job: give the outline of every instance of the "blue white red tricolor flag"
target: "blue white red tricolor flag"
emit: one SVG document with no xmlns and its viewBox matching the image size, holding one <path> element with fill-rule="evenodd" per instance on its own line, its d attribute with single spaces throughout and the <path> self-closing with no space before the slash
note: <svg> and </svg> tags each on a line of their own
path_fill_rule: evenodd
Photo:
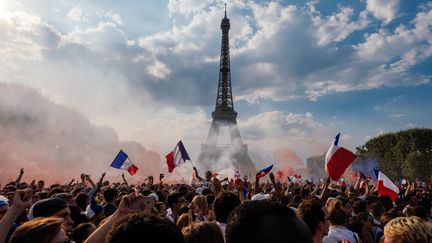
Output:
<svg viewBox="0 0 432 243">
<path fill-rule="evenodd" d="M 190 161 L 189 155 L 188 154 L 181 140 L 180 140 L 176 146 L 175 147 L 173 151 L 166 155 L 166 160 L 168 167 L 169 174 L 170 173 L 172 173 L 175 167 L 177 167 L 184 163 L 188 160 Z"/>
<path fill-rule="evenodd" d="M 381 195 L 389 196 L 392 200 L 393 202 L 396 200 L 399 193 L 399 190 L 397 186 L 383 173 L 379 170 L 374 168 L 374 171 L 377 177 L 377 192 Z"/>
<path fill-rule="evenodd" d="M 293 176 L 288 176 L 288 182 L 296 182 L 298 179 L 301 180 L 301 175 L 294 174 Z"/>
<path fill-rule="evenodd" d="M 257 179 L 263 177 L 269 173 L 270 173 L 271 169 L 272 171 L 273 165 L 271 165 L 263 169 L 256 174 L 256 177 Z"/>
<path fill-rule="evenodd" d="M 127 154 L 121 150 L 120 151 L 112 162 L 110 166 L 114 168 L 126 170 L 132 175 L 136 174 L 138 167 L 135 166 L 129 159 Z"/>
<path fill-rule="evenodd" d="M 342 147 L 339 147 L 338 144 L 340 136 L 340 132 L 335 138 L 333 143 L 330 147 L 325 157 L 325 169 L 331 179 L 337 182 L 347 168 L 357 157 L 354 153 Z"/>
</svg>

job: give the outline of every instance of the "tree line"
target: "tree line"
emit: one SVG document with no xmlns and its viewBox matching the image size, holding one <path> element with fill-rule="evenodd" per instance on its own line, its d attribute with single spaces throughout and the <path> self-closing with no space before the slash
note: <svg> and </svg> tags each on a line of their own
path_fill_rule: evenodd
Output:
<svg viewBox="0 0 432 243">
<path fill-rule="evenodd" d="M 417 179 L 428 181 L 432 174 L 432 129 L 422 128 L 413 128 L 396 132 L 383 134 L 369 140 L 363 145 L 356 148 L 356 153 L 359 157 L 359 162 L 367 160 L 376 160 L 382 171 L 392 179 L 405 178 L 410 180 Z"/>
</svg>

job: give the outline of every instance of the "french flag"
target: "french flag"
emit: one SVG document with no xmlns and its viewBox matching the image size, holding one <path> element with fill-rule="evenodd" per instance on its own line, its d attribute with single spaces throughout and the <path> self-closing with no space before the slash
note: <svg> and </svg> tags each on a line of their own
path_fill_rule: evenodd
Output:
<svg viewBox="0 0 432 243">
<path fill-rule="evenodd" d="M 110 166 L 114 168 L 126 170 L 132 175 L 136 174 L 138 167 L 135 166 L 129 159 L 127 154 L 121 150 L 120 151 L 112 162 Z"/>
<path fill-rule="evenodd" d="M 269 174 L 273 167 L 273 165 L 271 165 L 263 169 L 256 174 L 256 179 L 266 176 L 268 174 Z"/>
<path fill-rule="evenodd" d="M 354 153 L 342 147 L 339 147 L 338 144 L 340 136 L 340 132 L 335 138 L 334 142 L 330 147 L 325 157 L 325 169 L 331 179 L 337 182 L 347 168 L 357 157 Z"/>
<path fill-rule="evenodd" d="M 168 167 L 169 174 L 170 173 L 172 173 L 175 167 L 181 166 L 179 165 L 183 163 L 184 163 L 188 160 L 190 161 L 189 155 L 188 154 L 181 140 L 180 140 L 176 146 L 175 147 L 173 151 L 166 155 L 166 160 Z"/>
<path fill-rule="evenodd" d="M 374 171 L 377 177 L 377 192 L 381 195 L 389 196 L 392 200 L 393 202 L 396 201 L 399 191 L 398 187 L 383 173 L 379 170 L 374 168 Z"/>
</svg>

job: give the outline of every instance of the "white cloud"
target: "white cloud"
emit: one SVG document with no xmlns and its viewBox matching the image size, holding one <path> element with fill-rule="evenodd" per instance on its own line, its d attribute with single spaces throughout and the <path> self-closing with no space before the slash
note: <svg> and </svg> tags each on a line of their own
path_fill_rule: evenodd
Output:
<svg viewBox="0 0 432 243">
<path fill-rule="evenodd" d="M 167 66 L 163 63 L 159 61 L 154 61 L 152 64 L 147 67 L 147 71 L 152 75 L 160 79 L 166 78 L 167 76 L 168 74 L 169 76 L 170 71 Z"/>
<path fill-rule="evenodd" d="M 353 139 L 353 137 L 351 135 L 347 134 L 343 134 L 341 138 L 343 141 L 348 141 Z"/>
<path fill-rule="evenodd" d="M 417 127 L 417 125 L 413 123 L 409 123 L 404 126 L 407 128 L 412 128 Z"/>
<path fill-rule="evenodd" d="M 369 67 L 369 79 L 364 84 L 373 87 L 378 87 L 384 84 L 391 85 L 401 84 L 406 85 L 421 84 L 429 82 L 431 78 L 430 76 L 409 73 L 410 68 L 432 56 L 432 43 L 429 41 L 432 37 L 432 10 L 430 10 L 418 13 L 412 22 L 414 27 L 410 28 L 402 24 L 397 27 L 393 32 L 383 29 L 376 33 L 371 34 L 367 36 L 365 42 L 361 43 L 356 46 L 356 54 L 361 61 L 368 62 L 376 67 Z"/>
<path fill-rule="evenodd" d="M 8 12 L 7 14 L 0 16 L 0 29 L 4 30 L 0 34 L 0 67 L 1 65 L 0 74 L 1 81 L 6 81 L 6 78 L 11 76 L 11 74 L 23 68 L 18 63 L 26 60 L 27 62 L 44 60 L 43 53 L 48 50 L 57 48 L 60 42 L 61 35 L 52 26 L 45 22 L 40 17 L 31 15 L 24 12 Z"/>
<path fill-rule="evenodd" d="M 216 2 L 213 0 L 209 1 L 195 0 L 169 0 L 167 5 L 170 16 L 176 13 L 188 16 L 193 13 L 195 13 L 199 12 L 205 7 L 214 2 Z"/>
<path fill-rule="evenodd" d="M 405 114 L 390 114 L 389 117 L 392 118 L 400 118 L 405 116 Z"/>
<path fill-rule="evenodd" d="M 384 23 L 388 23 L 394 19 L 398 13 L 400 0 L 367 0 L 367 10 L 368 10 L 376 17 L 384 21 Z"/>
<path fill-rule="evenodd" d="M 82 9 L 78 7 L 74 7 L 67 13 L 67 17 L 72 20 L 78 22 L 84 22 L 88 20 L 84 15 L 83 11 Z"/>
<path fill-rule="evenodd" d="M 120 14 L 110 11 L 109 11 L 105 13 L 105 16 L 110 17 L 115 24 L 118 25 L 123 25 L 123 21 L 120 15 Z"/>
<path fill-rule="evenodd" d="M 313 18 L 314 24 L 318 28 L 317 35 L 318 41 L 318 45 L 323 46 L 327 45 L 334 42 L 339 42 L 343 40 L 349 36 L 352 32 L 366 28 L 370 22 L 367 18 L 367 13 L 365 12 L 360 13 L 358 21 L 353 21 L 351 20 L 354 13 L 353 9 L 349 7 L 341 7 L 339 12 L 325 18 L 322 18 L 318 15 Z"/>
</svg>

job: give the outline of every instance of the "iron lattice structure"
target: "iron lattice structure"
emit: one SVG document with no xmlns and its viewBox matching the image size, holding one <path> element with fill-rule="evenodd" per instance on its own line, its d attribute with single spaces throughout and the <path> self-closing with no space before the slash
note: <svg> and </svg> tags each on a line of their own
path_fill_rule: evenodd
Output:
<svg viewBox="0 0 432 243">
<path fill-rule="evenodd" d="M 220 67 L 217 93 L 215 109 L 212 113 L 212 121 L 210 130 L 205 144 L 202 143 L 201 152 L 197 160 L 198 166 L 202 169 L 217 171 L 224 171 L 229 163 L 232 168 L 241 170 L 244 175 L 248 175 L 256 172 L 255 167 L 247 152 L 247 145 L 243 143 L 236 121 L 237 113 L 234 109 L 231 81 L 229 38 L 230 21 L 227 17 L 225 9 L 225 16 L 221 22 L 222 37 L 221 46 Z M 230 144 L 219 144 L 218 141 L 222 127 L 226 127 L 229 133 L 230 140 Z"/>
</svg>

